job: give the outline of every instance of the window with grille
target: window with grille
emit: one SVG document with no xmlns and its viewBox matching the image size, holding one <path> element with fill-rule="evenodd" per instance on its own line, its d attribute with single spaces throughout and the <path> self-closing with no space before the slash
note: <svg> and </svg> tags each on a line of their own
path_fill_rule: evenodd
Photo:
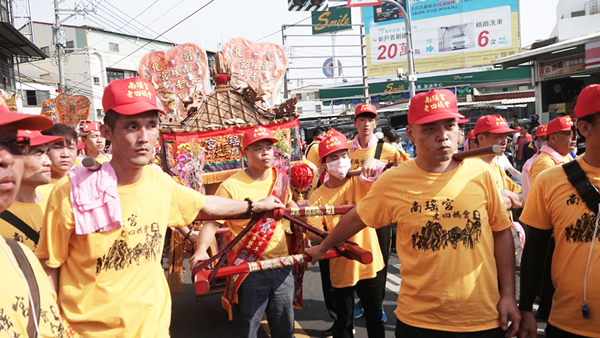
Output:
<svg viewBox="0 0 600 338">
<path fill-rule="evenodd" d="M 124 71 L 109 69 L 107 69 L 107 79 L 108 83 L 118 79 L 124 79 L 125 77 Z"/>
<path fill-rule="evenodd" d="M 66 43 L 65 52 L 68 53 L 72 53 L 74 50 L 74 41 L 67 41 Z"/>
<path fill-rule="evenodd" d="M 319 113 L 320 115 L 321 111 L 321 105 L 315 105 L 316 114 L 317 113 Z"/>
<path fill-rule="evenodd" d="M 109 42 L 109 51 L 112 52 L 119 52 L 119 44 L 115 43 Z"/>
<path fill-rule="evenodd" d="M 26 90 L 23 99 L 23 105 L 26 106 L 41 106 L 43 101 L 49 99 L 49 91 Z"/>
</svg>

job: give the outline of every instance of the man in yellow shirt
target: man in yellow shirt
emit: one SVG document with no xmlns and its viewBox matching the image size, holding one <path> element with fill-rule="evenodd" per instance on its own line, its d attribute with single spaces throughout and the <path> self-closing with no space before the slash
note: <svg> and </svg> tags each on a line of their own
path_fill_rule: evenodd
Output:
<svg viewBox="0 0 600 338">
<path fill-rule="evenodd" d="M 474 129 L 475 139 L 475 143 L 479 148 L 488 146 L 499 145 L 502 149 L 502 154 L 506 150 L 508 133 L 517 132 L 509 127 L 504 118 L 500 115 L 486 115 L 479 118 Z M 504 170 L 498 163 L 494 161 L 495 154 L 484 156 L 480 158 L 491 166 L 492 173 L 495 177 L 496 185 L 502 196 L 507 210 L 514 208 L 522 208 L 523 204 L 523 199 L 521 193 L 521 187 L 509 178 L 506 174 Z"/>
<path fill-rule="evenodd" d="M 377 125 L 377 110 L 371 103 L 364 103 L 357 106 L 355 110 L 354 121 L 354 125 L 358 133 L 354 140 L 348 142 L 349 150 L 349 154 L 352 164 L 351 170 L 355 170 L 363 167 L 365 160 L 369 158 L 374 158 L 385 163 L 392 162 L 400 163 L 409 160 L 409 155 L 400 151 L 393 146 L 377 138 L 373 133 Z M 376 230 L 385 265 L 383 274 L 384 278 L 383 298 L 385 298 L 385 283 L 387 280 L 387 268 L 391 245 L 391 227 L 381 227 Z M 354 317 L 356 318 L 362 315 L 359 302 Z M 385 313 L 382 320 L 387 320 Z"/>
<path fill-rule="evenodd" d="M 540 149 L 547 144 L 547 125 L 541 125 L 536 128 L 534 135 L 535 147 L 537 151 L 532 157 L 527 160 L 523 166 L 522 171 L 522 192 L 524 200 L 526 201 L 531 188 L 530 171 L 534 161 L 536 160 L 540 153 Z"/>
<path fill-rule="evenodd" d="M 106 139 L 102 135 L 100 131 L 100 123 L 96 121 L 82 121 L 78 129 L 78 133 L 81 138 L 81 140 L 87 151 L 85 155 L 77 158 L 82 159 L 86 157 L 90 157 L 95 158 L 97 162 L 102 163 L 111 161 L 111 156 L 105 153 L 104 151 L 106 144 Z"/>
<path fill-rule="evenodd" d="M 573 159 L 569 153 L 575 149 L 577 145 L 576 140 L 573 140 L 571 134 L 571 128 L 574 124 L 570 116 L 566 116 L 556 118 L 548 123 L 546 131 L 547 137 L 547 144 L 540 149 L 540 153 L 533 163 L 530 170 L 530 185 L 533 186 L 536 178 L 540 173 L 550 168 L 572 161 Z"/>
<path fill-rule="evenodd" d="M 233 319 L 232 309 L 236 311 L 236 319 L 240 335 L 244 337 L 256 337 L 263 315 L 266 311 L 271 337 L 292 337 L 294 330 L 294 318 L 293 307 L 295 288 L 294 268 L 290 266 L 279 269 L 256 272 L 228 278 L 225 294 L 222 299 L 223 305 Z M 289 206 L 298 206 L 292 201 L 287 175 L 273 166 L 273 146 L 278 141 L 272 134 L 270 130 L 259 126 L 246 130 L 242 142 L 242 155 L 248 160 L 248 166 L 224 181 L 216 192 L 217 196 L 240 200 L 256 200 L 270 196 L 277 196 Z M 234 257 L 230 263 L 236 265 L 246 262 L 251 262 L 289 256 L 283 223 L 270 219 L 259 221 L 234 249 Z M 209 259 L 207 251 L 217 230 L 222 225 L 218 222 L 205 222 L 198 236 L 198 248 L 191 260 L 193 267 L 197 261 Z M 249 220 L 240 219 L 224 221 L 235 238 L 248 224 Z"/>
<path fill-rule="evenodd" d="M 26 246 L 13 240 L 0 237 L 0 272 L 2 276 L 0 280 L 0 318 L 0 337 L 73 337 L 75 333 L 63 323 L 56 301 L 56 294 L 51 287 L 40 263 Z M 39 130 L 51 127 L 53 122 L 48 118 L 41 116 L 19 114 L 10 112 L 3 97 L 0 96 L 0 213 L 11 207 L 19 188 L 24 166 L 23 158 L 28 152 L 30 139 L 16 136 L 19 129 Z"/>
<path fill-rule="evenodd" d="M 189 225 L 200 212 L 209 215 L 225 217 L 242 214 L 248 210 L 263 211 L 284 206 L 274 197 L 252 203 L 230 200 L 215 196 L 204 196 L 193 190 L 178 184 L 167 175 L 147 165 L 152 157 L 152 149 L 158 137 L 158 114 L 164 112 L 157 105 L 157 98 L 152 84 L 143 79 L 135 77 L 111 82 L 104 90 L 103 107 L 106 113 L 101 132 L 115 146 L 112 160 L 103 164 L 100 170 L 92 174 L 82 167 L 61 179 L 50 194 L 39 244 L 36 254 L 45 266 L 54 286 L 58 291 L 58 302 L 61 311 L 71 325 L 84 337 L 169 337 L 171 298 L 161 264 L 161 254 L 167 227 L 177 227 Z M 105 191 L 93 191 L 95 185 L 86 187 L 94 193 L 86 194 L 80 190 L 85 187 L 70 185 L 86 175 L 91 182 L 106 174 L 108 178 L 101 183 L 108 186 Z M 93 210 L 98 217 L 85 217 L 87 208 Z M 113 202 L 116 194 L 118 205 L 105 203 L 105 199 Z M 97 222 L 102 218 L 109 224 Z"/>
<path fill-rule="evenodd" d="M 318 127 L 313 130 L 313 139 L 311 143 L 306 147 L 305 155 L 306 159 L 312 162 L 319 170 L 321 164 L 319 160 L 318 147 L 319 142 L 321 141 L 325 133 L 324 129 Z"/>
<path fill-rule="evenodd" d="M 510 337 L 516 333 L 520 317 L 515 298 L 514 245 L 510 230 L 511 225 L 488 165 L 478 159 L 470 159 L 459 162 L 452 159 L 459 135 L 457 119 L 464 117 L 458 113 L 455 95 L 448 90 L 441 89 L 415 95 L 409 108 L 407 135 L 418 147 L 420 153 L 417 157 L 383 173 L 372 186 L 367 196 L 358 202 L 357 207 L 344 216 L 335 228 L 320 245 L 306 250 L 315 263 L 327 250 L 366 227 L 378 228 L 395 221 L 398 227 L 397 243 L 398 255 L 401 265 L 402 286 L 398 296 L 396 337 L 456 337 L 455 333 L 470 333 L 478 337 Z M 502 288 L 502 295 L 498 295 L 498 279 Z M 508 327 L 508 319 L 513 320 L 512 328 Z"/>
<path fill-rule="evenodd" d="M 48 196 L 35 191 L 41 185 L 50 183 L 50 167 L 51 163 L 47 154 L 49 149 L 48 144 L 62 140 L 62 137 L 46 136 L 35 130 L 20 130 L 17 137 L 30 138 L 30 145 L 28 153 L 23 158 L 24 168 L 19 190 L 11 207 L 0 214 L 0 233 L 2 237 L 11 238 L 23 243 L 33 251 L 36 249 L 39 238 L 39 233 L 41 229 Z"/>
<path fill-rule="evenodd" d="M 532 312 L 532 305 L 541 283 L 546 251 L 551 235 L 554 234 L 556 246 L 552 261 L 552 281 L 556 289 L 546 331 L 547 338 L 564 337 L 600 337 L 600 289 L 597 284 L 600 279 L 600 236 L 598 220 L 600 199 L 597 191 L 600 187 L 600 85 L 594 84 L 583 89 L 579 95 L 575 108 L 578 132 L 586 139 L 586 152 L 573 162 L 545 170 L 535 180 L 520 219 L 524 223 L 530 226 L 522 260 L 520 308 L 522 316 L 519 338 L 536 337 L 537 324 Z M 588 193 L 582 195 L 574 185 L 589 187 Z M 577 175 L 577 165 L 582 169 Z M 596 196 L 588 201 L 584 198 Z M 574 167 L 575 173 L 570 172 Z"/>
<path fill-rule="evenodd" d="M 361 248 L 371 251 L 373 255 L 373 262 L 369 264 L 363 264 L 343 257 L 331 259 L 329 263 L 330 272 L 329 276 L 333 290 L 335 307 L 337 316 L 331 334 L 334 338 L 341 337 L 353 337 L 353 320 L 354 292 L 358 295 L 364 309 L 369 337 L 385 337 L 385 332 L 382 317 L 382 296 L 383 280 L 387 276 L 377 276 L 383 274 L 384 265 L 375 230 L 367 227 L 349 239 L 358 244 Z M 372 184 L 362 184 L 357 175 L 349 179 L 346 175 L 350 167 L 350 161 L 348 154 L 347 139 L 343 134 L 331 129 L 324 140 L 319 144 L 319 156 L 328 173 L 329 179 L 312 194 L 308 202 L 309 206 L 354 204 L 365 196 Z M 318 216 L 308 218 L 308 223 L 317 228 L 332 231 L 336 226 L 341 216 Z M 315 242 L 321 242 L 321 237 L 308 235 Z"/>
<path fill-rule="evenodd" d="M 50 144 L 48 155 L 52 163 L 51 166 L 51 183 L 38 187 L 37 191 L 48 196 L 54 187 L 55 183 L 68 174 L 66 173 L 76 164 L 77 156 L 77 134 L 74 129 L 64 124 L 56 123 L 51 128 L 41 131 L 43 135 L 59 137 L 63 138 L 61 141 Z"/>
</svg>

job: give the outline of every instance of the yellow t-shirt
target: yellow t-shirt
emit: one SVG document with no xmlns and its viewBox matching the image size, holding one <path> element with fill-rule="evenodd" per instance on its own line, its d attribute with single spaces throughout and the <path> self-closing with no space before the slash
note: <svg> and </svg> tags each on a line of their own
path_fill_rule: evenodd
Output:
<svg viewBox="0 0 600 338">
<path fill-rule="evenodd" d="M 8 210 L 19 218 L 31 228 L 37 232 L 40 233 L 42 226 L 43 218 L 48 198 L 45 194 L 40 193 L 42 196 L 42 201 L 38 203 L 23 203 L 15 201 Z M 12 238 L 24 244 L 34 252 L 38 246 L 22 232 L 11 224 L 0 218 L 0 236 L 8 238 Z"/>
<path fill-rule="evenodd" d="M 4 238 L 0 238 L 0 246 L 8 252 L 10 257 L 6 254 L 4 250 L 0 249 L 0 271 L 2 271 L 2 278 L 0 278 L 0 313 L 1 321 L 13 337 L 27 337 L 28 312 L 31 307 L 27 287 L 21 276 L 19 266 L 10 246 L 6 242 Z M 62 320 L 56 300 L 56 294 L 49 284 L 47 276 L 40 263 L 33 253 L 25 245 L 20 244 L 31 266 L 38 285 L 40 300 L 40 319 L 38 325 L 40 337 L 79 337 L 73 329 Z M 0 337 L 8 337 L 5 330 L 0 328 Z"/>
<path fill-rule="evenodd" d="M 273 174 L 273 170 L 270 169 L 268 178 L 262 181 L 255 181 L 246 174 L 244 170 L 239 171 L 224 181 L 216 191 L 215 195 L 237 200 L 243 200 L 248 197 L 254 201 L 260 200 L 270 195 L 272 187 L 276 178 Z M 259 260 L 263 260 L 282 257 L 289 255 L 286 241 L 285 232 L 280 221 L 278 222 L 271 240 L 268 245 L 265 251 Z M 230 229 L 231 233 L 235 238 L 246 226 L 249 222 L 249 219 L 239 219 L 237 220 L 228 220 L 223 223 Z M 286 205 L 291 201 L 291 193 L 288 186 L 285 201 L 281 201 Z M 237 251 L 242 244 L 243 240 L 233 249 Z"/>
<path fill-rule="evenodd" d="M 319 156 L 318 150 L 319 146 L 319 142 L 315 141 L 314 141 L 306 148 L 310 148 L 307 154 L 306 155 L 306 159 L 313 163 L 318 169 L 321 167 L 321 162 Z"/>
<path fill-rule="evenodd" d="M 375 145 L 369 148 L 359 148 L 349 151 L 349 157 L 352 162 L 352 166 L 350 170 L 355 170 L 361 168 L 364 162 L 368 158 L 374 158 L 377 146 L 377 142 Z M 392 162 L 396 162 L 400 163 L 409 160 L 409 155 L 405 153 L 400 151 L 391 145 L 384 142 L 382 149 L 381 155 L 379 159 L 380 160 L 385 163 Z M 353 141 L 351 139 L 347 144 L 350 149 Z"/>
<path fill-rule="evenodd" d="M 38 192 L 42 194 L 42 195 L 49 196 L 53 189 L 55 185 L 59 180 L 59 179 L 52 178 L 50 183 L 43 185 L 37 187 L 36 190 Z"/>
<path fill-rule="evenodd" d="M 364 280 L 374 278 L 378 272 L 384 267 L 383 258 L 375 229 L 366 227 L 348 240 L 355 242 L 362 248 L 371 252 L 373 256 L 373 262 L 370 264 L 362 264 L 356 261 L 342 257 L 336 258 L 330 260 L 330 278 L 333 287 L 338 288 L 350 287 L 355 285 L 360 280 Z M 345 204 L 355 204 L 365 196 L 369 190 L 372 184 L 362 184 L 358 176 L 354 176 L 346 181 L 342 186 L 334 189 L 329 188 L 323 185 L 316 190 L 311 196 L 308 202 L 308 206 L 340 205 Z M 308 217 L 308 223 L 313 226 L 321 230 L 325 224 L 325 230 L 331 231 L 335 228 L 342 216 L 343 215 L 337 215 L 333 216 L 320 216 Z"/>
<path fill-rule="evenodd" d="M 514 182 L 506 173 L 500 166 L 499 164 L 494 161 L 489 165 L 492 167 L 491 171 L 494 176 L 495 181 L 497 186 L 499 190 L 505 189 L 517 194 L 520 194 L 522 190 L 522 187 Z"/>
<path fill-rule="evenodd" d="M 110 162 L 112 157 L 108 154 L 104 154 L 102 157 L 98 158 L 95 160 L 101 164 L 105 162 Z M 74 166 L 81 166 L 82 164 L 82 160 L 88 156 L 82 155 L 77 157 L 75 162 Z"/>
<path fill-rule="evenodd" d="M 530 180 L 530 186 L 532 187 L 537 176 L 542 172 L 550 168 L 561 165 L 562 163 L 557 164 L 547 153 L 543 152 L 542 151 L 533 163 L 529 172 Z M 565 163 L 571 161 L 568 156 L 563 156 Z"/>
<path fill-rule="evenodd" d="M 378 228 L 393 222 L 397 223 L 397 251 L 401 266 L 402 283 L 395 312 L 397 318 L 408 325 L 442 331 L 467 332 L 486 330 L 499 327 L 500 321 L 497 305 L 499 300 L 493 231 L 501 231 L 510 227 L 511 223 L 488 165 L 479 159 L 467 159 L 451 172 L 438 174 L 428 173 L 419 168 L 414 160 L 410 160 L 384 172 L 373 185 L 365 198 L 358 202 L 357 214 L 368 227 Z"/>
<path fill-rule="evenodd" d="M 562 167 L 556 167 L 547 170 L 540 174 L 533 185 L 522 214 L 520 220 L 529 226 L 546 230 L 553 229 L 556 245 L 552 263 L 552 280 L 556 290 L 549 319 L 549 323 L 563 330 L 583 336 L 600 337 L 600 289 L 598 285 L 600 277 L 600 232 L 593 249 L 587 277 L 587 299 L 590 310 L 590 319 L 583 319 L 581 310 L 583 303 L 585 270 L 590 252 L 591 241 L 597 217 L 586 205 L 568 179 Z M 589 166 L 581 156 L 576 159 L 592 184 L 600 190 L 600 168 Z"/>
<path fill-rule="evenodd" d="M 200 193 L 176 183 L 166 174 L 145 166 L 138 182 L 117 188 L 121 205 L 123 228 L 105 232 L 97 232 L 85 235 L 76 235 L 72 206 L 69 196 L 71 179 L 67 176 L 59 181 L 49 198 L 40 240 L 36 254 L 40 260 L 49 259 L 46 263 L 51 268 L 60 268 L 58 304 L 67 321 L 84 337 L 169 337 L 171 300 L 161 263 L 166 227 L 184 226 L 192 222 L 204 205 L 205 199 Z"/>
</svg>

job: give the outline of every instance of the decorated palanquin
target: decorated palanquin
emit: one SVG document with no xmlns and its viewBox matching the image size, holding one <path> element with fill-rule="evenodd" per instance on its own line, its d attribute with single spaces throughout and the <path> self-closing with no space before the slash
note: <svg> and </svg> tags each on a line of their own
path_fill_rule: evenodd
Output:
<svg viewBox="0 0 600 338">
<path fill-rule="evenodd" d="M 153 84 L 167 113 L 160 121 L 160 147 L 162 168 L 180 183 L 207 194 L 213 194 L 220 183 L 244 167 L 241 144 L 243 134 L 246 130 L 260 126 L 270 129 L 279 141 L 275 146 L 274 164 L 289 177 L 292 165 L 302 159 L 299 124 L 295 108 L 297 98 L 288 100 L 274 108 L 274 99 L 279 91 L 279 83 L 287 63 L 285 54 L 279 46 L 269 43 L 256 44 L 240 38 L 228 41 L 223 47 L 223 52 L 217 53 L 214 64 L 209 70 L 206 54 L 198 47 L 192 44 L 184 44 L 165 52 L 154 52 L 142 57 L 138 73 Z M 183 239 L 178 233 L 173 232 L 171 244 L 171 261 L 168 278 L 173 291 L 181 291 Z M 212 255 L 224 248 L 229 241 L 227 231 L 221 231 L 216 237 L 211 249 Z M 213 292 L 221 292 L 226 280 L 216 279 Z M 209 75 L 216 85 L 212 93 L 207 93 Z"/>
<path fill-rule="evenodd" d="M 208 71 L 193 71 L 193 76 L 209 73 L 216 85 L 214 91 L 207 95 L 204 86 L 199 85 L 205 82 L 204 78 L 195 79 L 190 85 L 186 85 L 190 90 L 181 102 L 183 111 L 177 115 L 183 119 L 178 123 L 174 123 L 172 119 L 161 120 L 161 144 L 164 154 L 163 168 L 170 172 L 179 165 L 177 159 L 181 154 L 182 145 L 193 143 L 199 144 L 204 153 L 202 173 L 202 181 L 204 185 L 219 184 L 244 166 L 240 147 L 243 133 L 248 129 L 259 125 L 271 130 L 280 141 L 276 146 L 276 165 L 279 159 L 287 159 L 278 163 L 289 173 L 291 163 L 302 160 L 299 124 L 295 110 L 296 98 L 288 100 L 277 107 L 273 107 L 273 97 L 278 91 L 277 81 L 281 78 L 286 65 L 285 55 L 279 46 L 269 43 L 255 44 L 240 38 L 228 41 L 223 48 L 223 54 L 219 53 L 216 58 L 216 64 Z M 167 73 L 172 73 L 171 68 L 183 69 L 177 60 L 161 64 L 160 69 Z M 173 89 L 171 82 L 161 84 L 153 82 L 158 92 Z M 140 64 L 140 74 L 150 80 L 147 69 L 153 67 L 146 64 Z M 200 50 L 195 46 L 186 44 L 187 48 Z M 171 51 L 162 53 L 168 55 L 173 54 Z M 168 81 L 179 81 L 177 78 Z"/>
</svg>

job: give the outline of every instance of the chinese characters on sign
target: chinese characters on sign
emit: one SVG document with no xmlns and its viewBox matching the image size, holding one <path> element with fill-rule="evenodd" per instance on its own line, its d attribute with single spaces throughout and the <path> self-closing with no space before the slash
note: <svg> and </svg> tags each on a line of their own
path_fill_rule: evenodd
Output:
<svg viewBox="0 0 600 338">
<path fill-rule="evenodd" d="M 167 122 L 180 122 L 187 117 L 187 113 L 184 109 L 183 105 L 183 101 L 192 95 L 196 89 L 206 96 L 205 81 L 208 71 L 207 64 L 207 57 L 204 51 L 197 46 L 192 44 L 184 44 L 171 49 L 166 52 L 153 52 L 145 55 L 140 62 L 139 69 L 140 76 L 151 82 L 155 87 L 157 94 L 167 113 Z M 135 95 L 134 91 L 131 95 Z"/>
<path fill-rule="evenodd" d="M 410 0 L 410 10 L 412 18 L 412 32 L 415 63 L 415 71 L 423 72 L 488 64 L 495 59 L 519 52 L 518 27 L 518 0 L 479 1 L 469 0 L 454 1 L 421 0 L 417 2 Z M 397 68 L 407 68 L 407 60 L 405 40 L 407 34 L 404 20 L 395 6 L 385 5 L 362 10 L 367 36 L 367 64 L 369 76 L 382 76 L 395 74 Z"/>
<path fill-rule="evenodd" d="M 585 70 L 585 58 L 584 54 L 580 54 L 562 58 L 564 59 L 557 59 L 548 61 L 540 62 L 539 71 L 539 77 L 542 78 L 560 75 L 564 74 L 568 74 L 580 71 Z"/>
<path fill-rule="evenodd" d="M 255 89 L 261 86 L 265 93 L 263 108 L 269 108 L 273 107 L 273 100 L 277 92 L 278 83 L 284 73 L 287 64 L 287 60 L 283 49 L 278 45 L 271 43 L 256 43 L 240 38 L 236 38 L 228 41 L 223 47 L 222 51 L 225 62 L 230 66 L 232 71 L 231 80 L 232 87 L 245 87 L 249 86 Z"/>
</svg>

